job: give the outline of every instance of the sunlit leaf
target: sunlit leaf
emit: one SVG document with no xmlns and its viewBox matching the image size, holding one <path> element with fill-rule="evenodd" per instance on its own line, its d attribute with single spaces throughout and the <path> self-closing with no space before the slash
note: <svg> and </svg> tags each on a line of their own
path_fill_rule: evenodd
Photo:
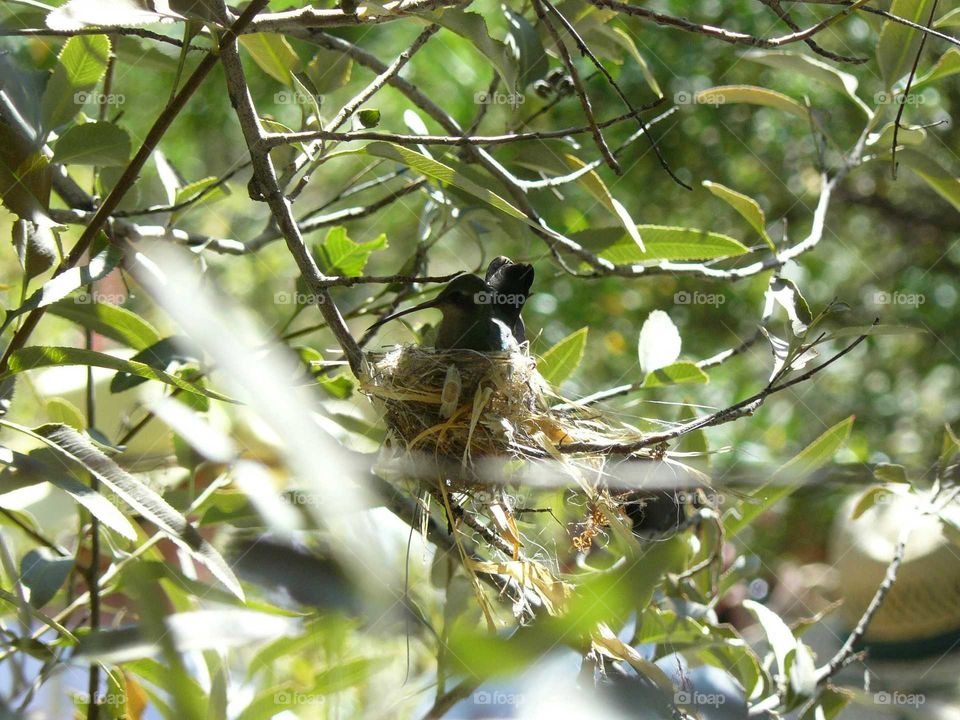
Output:
<svg viewBox="0 0 960 720">
<path fill-rule="evenodd" d="M 654 310 L 648 316 L 641 327 L 638 343 L 638 351 L 640 367 L 644 373 L 649 374 L 673 364 L 679 356 L 681 349 L 682 341 L 679 332 L 667 313 L 661 310 Z"/>
<path fill-rule="evenodd" d="M 721 184 L 705 180 L 702 185 L 717 197 L 723 200 L 739 213 L 758 233 L 771 249 L 776 249 L 766 230 L 766 220 L 764 212 L 756 201 L 752 198 L 729 188 Z"/>
<path fill-rule="evenodd" d="M 126 131 L 111 122 L 92 122 L 74 126 L 69 129 L 59 138 L 54 147 L 54 161 L 63 164 L 93 165 L 102 167 L 107 166 L 122 166 L 128 163 L 130 155 L 130 138 Z"/>
<path fill-rule="evenodd" d="M 744 85 L 715 86 L 701 91 L 694 95 L 694 101 L 698 104 L 715 105 L 746 103 L 774 108 L 788 113 L 805 120 L 808 120 L 808 112 L 806 108 L 794 99 L 775 91 L 760 87 Z"/>
<path fill-rule="evenodd" d="M 239 40 L 240 45 L 248 52 L 258 66 L 266 73 L 284 85 L 291 85 L 291 74 L 299 70 L 301 64 L 298 56 L 284 36 L 276 33 L 253 33 L 242 35 Z"/>
<path fill-rule="evenodd" d="M 49 131 L 58 127 L 73 118 L 79 111 L 86 100 L 87 93 L 96 85 L 106 70 L 111 47 L 110 41 L 106 35 L 78 35 L 69 39 L 65 44 L 58 58 L 58 62 L 43 94 L 42 105 L 43 126 Z"/>
<path fill-rule="evenodd" d="M 559 341 L 545 352 L 541 357 L 537 365 L 538 371 L 552 385 L 559 385 L 569 378 L 580 365 L 586 345 L 588 328 L 581 328 Z"/>
<path fill-rule="evenodd" d="M 909 72 L 919 47 L 922 35 L 917 30 L 887 19 L 881 29 L 876 51 L 877 59 L 885 87 L 888 91 L 901 78 Z M 921 25 L 925 25 L 929 16 L 931 0 L 893 0 L 889 9 L 891 14 Z"/>
</svg>

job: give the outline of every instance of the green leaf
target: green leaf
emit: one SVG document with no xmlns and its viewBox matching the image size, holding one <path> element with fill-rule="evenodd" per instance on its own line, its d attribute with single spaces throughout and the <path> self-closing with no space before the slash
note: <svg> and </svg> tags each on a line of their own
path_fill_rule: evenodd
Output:
<svg viewBox="0 0 960 720">
<path fill-rule="evenodd" d="M 940 57 L 932 68 L 913 83 L 912 89 L 916 90 L 934 82 L 934 81 L 960 73 L 960 49 L 955 47 L 951 47 Z"/>
<path fill-rule="evenodd" d="M 786 51 L 756 50 L 745 53 L 743 57 L 748 60 L 776 68 L 786 70 L 793 74 L 802 74 L 839 91 L 855 102 L 869 117 L 873 114 L 868 105 L 857 95 L 858 81 L 854 75 L 844 72 L 821 60 L 802 53 Z"/>
<path fill-rule="evenodd" d="M 939 18 L 933 23 L 933 27 L 936 28 L 955 27 L 960 26 L 960 8 L 952 9 Z"/>
<path fill-rule="evenodd" d="M 106 166 L 124 166 L 128 163 L 130 155 L 130 138 L 125 130 L 110 122 L 92 122 L 74 126 L 67 130 L 55 144 L 53 161 L 63 164 Z"/>
<path fill-rule="evenodd" d="M 129 359 L 131 362 L 144 364 L 156 369 L 167 371 L 176 363 L 184 365 L 197 359 L 186 349 L 188 343 L 185 339 L 172 336 L 160 339 L 139 351 Z M 145 378 L 127 373 L 119 372 L 111 379 L 110 388 L 111 393 L 120 393 L 146 382 Z"/>
<path fill-rule="evenodd" d="M 10 377 L 18 373 L 39 368 L 77 365 L 107 368 L 149 379 L 163 382 L 187 392 L 229 402 L 233 402 L 230 398 L 195 384 L 185 381 L 174 375 L 140 362 L 122 359 L 108 354 L 82 349 L 66 347 L 32 346 L 15 351 L 10 358 L 8 373 L 0 376 L 0 380 Z"/>
<path fill-rule="evenodd" d="M 106 70 L 111 47 L 110 41 L 106 35 L 79 35 L 70 38 L 65 44 L 59 56 L 57 64 L 43 94 L 42 103 L 43 128 L 47 131 L 55 129 L 73 118 L 80 109 L 85 100 L 85 93 L 97 85 Z"/>
<path fill-rule="evenodd" d="M 122 307 L 110 304 L 96 302 L 82 303 L 69 299 L 64 299 L 50 305 L 48 312 L 76 323 L 90 330 L 136 350 L 141 350 L 159 341 L 161 336 L 152 325 L 138 315 Z"/>
<path fill-rule="evenodd" d="M 371 109 L 362 109 L 357 112 L 357 117 L 361 125 L 365 128 L 372 128 L 377 126 L 380 122 L 381 114 L 378 109 Z"/>
<path fill-rule="evenodd" d="M 263 71 L 284 85 L 290 85 L 292 73 L 300 70 L 301 63 L 299 57 L 284 36 L 274 33 L 252 33 L 240 36 L 239 42 Z"/>
<path fill-rule="evenodd" d="M 886 483 L 892 483 L 908 485 L 908 477 L 905 467 L 897 464 L 879 463 L 874 468 L 874 476 L 880 481 Z"/>
<path fill-rule="evenodd" d="M 852 701 L 854 696 L 850 691 L 832 686 L 828 686 L 821 690 L 817 696 L 804 711 L 799 720 L 833 720 L 839 717 L 848 704 Z"/>
<path fill-rule="evenodd" d="M 21 219 L 13 222 L 12 233 L 12 239 L 20 265 L 24 272 L 24 279 L 25 283 L 48 270 L 57 260 L 57 251 L 56 244 L 51 232 L 44 230 L 41 225 L 28 220 Z"/>
<path fill-rule="evenodd" d="M 917 31 L 894 21 L 886 20 L 881 28 L 876 53 L 885 88 L 889 90 L 901 78 L 909 72 L 919 48 L 921 34 Z M 890 13 L 918 24 L 925 25 L 929 16 L 931 0 L 893 0 L 889 9 Z"/>
<path fill-rule="evenodd" d="M 518 64 L 516 55 L 506 44 L 491 37 L 485 19 L 481 14 L 454 8 L 449 8 L 438 12 L 421 13 L 430 22 L 434 22 L 470 41 L 476 49 L 488 59 L 502 79 L 509 93 L 516 93 L 522 89 L 518 84 Z"/>
<path fill-rule="evenodd" d="M 919 145 L 923 143 L 927 136 L 926 130 L 921 127 L 905 126 L 901 126 L 899 132 L 896 133 L 898 145 Z M 876 146 L 882 148 L 889 148 L 892 144 L 894 136 L 895 127 L 895 123 L 891 122 L 884 125 L 879 132 L 869 133 L 866 143 L 867 146 Z"/>
<path fill-rule="evenodd" d="M 529 85 L 535 81 L 544 77 L 549 70 L 549 60 L 538 33 L 531 23 L 523 16 L 503 5 L 502 9 L 507 20 L 508 28 L 506 39 L 507 47 L 512 49 L 517 62 L 517 91 L 521 92 Z"/>
<path fill-rule="evenodd" d="M 729 188 L 721 184 L 710 181 L 703 181 L 703 185 L 714 195 L 723 200 L 739 213 L 758 233 L 771 249 L 775 250 L 774 244 L 766 230 L 766 220 L 764 212 L 756 201 L 752 198 Z"/>
<path fill-rule="evenodd" d="M 587 341 L 588 327 L 578 330 L 564 338 L 547 350 L 541 357 L 537 365 L 540 374 L 551 384 L 555 386 L 562 384 L 578 367 L 582 359 Z"/>
<path fill-rule="evenodd" d="M 874 485 L 867 489 L 858 499 L 851 512 L 851 519 L 855 520 L 862 516 L 865 512 L 877 504 L 883 502 L 892 495 L 906 495 L 910 493 L 911 487 L 909 483 L 889 482 L 881 485 Z"/>
<path fill-rule="evenodd" d="M 745 103 L 769 107 L 784 111 L 806 121 L 809 117 L 807 109 L 797 101 L 781 93 L 760 87 L 745 85 L 729 85 L 713 87 L 699 92 L 694 95 L 694 103 L 713 105 Z"/>
<path fill-rule="evenodd" d="M 86 420 L 84 415 L 77 407 L 67 400 L 62 398 L 52 398 L 46 402 L 44 407 L 46 416 L 50 422 L 68 425 L 79 431 L 83 431 L 86 427 Z"/>
<path fill-rule="evenodd" d="M 778 501 L 790 495 L 815 471 L 829 462 L 835 454 L 847 441 L 855 416 L 850 416 L 827 430 L 802 451 L 774 473 L 771 481 L 752 491 L 745 500 L 739 503 L 724 514 L 724 528 L 729 539 L 739 533 L 755 518 Z"/>
<path fill-rule="evenodd" d="M 618 219 L 629 236 L 641 251 L 646 251 L 640 232 L 625 207 L 619 201 L 614 198 L 604 182 L 595 171 L 591 170 L 578 178 L 578 182 L 582 185 L 609 211 Z M 579 170 L 587 164 L 572 154 L 565 154 L 564 158 L 569 166 L 575 170 Z"/>
<path fill-rule="evenodd" d="M 642 251 L 630 237 L 620 227 L 595 228 L 575 233 L 570 236 L 585 248 L 618 265 L 623 264 L 655 263 L 659 261 L 706 260 L 742 255 L 749 252 L 748 247 L 728 236 L 699 229 L 650 225 L 638 225 L 646 250 Z"/>
<path fill-rule="evenodd" d="M 930 185 L 932 189 L 949 202 L 956 209 L 960 210 L 960 180 L 945 169 L 935 160 L 913 148 L 904 148 L 897 152 L 896 159 L 908 167 Z"/>
<path fill-rule="evenodd" d="M 219 552 L 211 546 L 187 520 L 184 516 L 167 503 L 160 495 L 125 471 L 119 465 L 98 449 L 83 435 L 69 427 L 61 425 L 49 425 L 35 429 L 34 436 L 42 440 L 68 460 L 81 466 L 96 477 L 118 497 L 135 511 L 151 522 L 205 567 L 238 598 L 243 599 L 244 595 L 238 580 Z"/>
<path fill-rule="evenodd" d="M 382 234 L 373 240 L 365 243 L 357 243 L 348 237 L 346 228 L 342 226 L 336 226 L 329 230 L 323 242 L 315 247 L 319 263 L 325 273 L 354 277 L 361 275 L 372 253 L 387 248 L 387 240 L 386 235 Z"/>
<path fill-rule="evenodd" d="M 452 168 L 409 148 L 382 141 L 371 142 L 363 148 L 347 153 L 361 153 L 398 162 L 409 167 L 417 172 L 446 184 L 452 185 L 515 218 L 531 223 L 525 214 L 495 193 L 475 183 Z"/>
<path fill-rule="evenodd" d="M 35 608 L 41 608 L 51 601 L 64 583 L 73 567 L 74 562 L 72 557 L 63 557 L 56 555 L 46 548 L 42 547 L 28 551 L 21 560 L 20 571 L 20 582 L 30 591 L 29 602 Z"/>
<path fill-rule="evenodd" d="M 347 54 L 313 46 L 310 51 L 313 55 L 306 68 L 306 73 L 319 94 L 324 94 L 330 93 L 347 84 L 351 78 L 353 61 Z"/>
<path fill-rule="evenodd" d="M 658 387 L 675 384 L 694 383 L 705 384 L 709 382 L 709 376 L 693 362 L 680 361 L 652 371 L 647 374 L 643 383 L 644 388 Z"/>
<path fill-rule="evenodd" d="M 216 201 L 228 196 L 231 192 L 226 184 L 217 185 L 213 190 L 206 190 L 219 182 L 219 178 L 212 176 L 195 181 L 177 189 L 173 204 L 178 205 L 202 193 L 202 197 L 194 201 L 189 206 L 173 211 L 170 220 L 171 224 L 175 223 L 188 212 L 199 207 Z"/>
<path fill-rule="evenodd" d="M 47 306 L 62 299 L 70 293 L 107 275 L 118 265 L 122 257 L 122 251 L 118 246 L 110 245 L 91 259 L 88 265 L 69 269 L 50 279 L 18 308 L 8 311 L 3 325 L 4 329 L 16 317 L 37 308 Z"/>
<path fill-rule="evenodd" d="M 39 459 L 37 452 L 27 455 L 0 447 L 0 463 L 16 470 L 17 481 L 32 484 L 39 482 L 48 482 L 69 495 L 106 526 L 129 540 L 137 540 L 137 533 L 125 516 L 104 496 L 68 474 L 65 468 L 59 462 L 56 466 Z M 4 481 L 8 480 L 4 471 Z M 18 426 L 13 429 L 21 430 Z"/>
</svg>

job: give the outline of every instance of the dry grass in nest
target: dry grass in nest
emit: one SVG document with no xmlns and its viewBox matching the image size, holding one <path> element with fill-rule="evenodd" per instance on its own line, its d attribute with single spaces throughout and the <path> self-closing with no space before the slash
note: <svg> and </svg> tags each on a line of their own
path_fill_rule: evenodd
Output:
<svg viewBox="0 0 960 720">
<path fill-rule="evenodd" d="M 396 458 L 403 456 L 431 457 L 448 468 L 456 465 L 467 474 L 478 460 L 493 458 L 529 460 L 556 457 L 559 449 L 566 442 L 616 442 L 637 434 L 632 428 L 612 427 L 591 411 L 553 411 L 550 406 L 557 397 L 536 369 L 536 360 L 523 351 L 486 353 L 464 350 L 439 351 L 412 346 L 398 346 L 388 351 L 367 353 L 360 387 L 382 412 L 388 431 L 384 452 Z"/>
</svg>

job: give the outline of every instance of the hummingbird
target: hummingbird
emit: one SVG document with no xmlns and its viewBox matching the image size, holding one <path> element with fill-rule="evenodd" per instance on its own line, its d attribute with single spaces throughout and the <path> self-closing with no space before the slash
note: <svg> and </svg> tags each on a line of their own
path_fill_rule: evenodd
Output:
<svg viewBox="0 0 960 720">
<path fill-rule="evenodd" d="M 521 312 L 528 297 L 534 278 L 534 270 L 532 265 L 524 263 L 515 263 L 506 256 L 498 256 L 491 261 L 486 272 L 485 281 L 494 290 L 493 317 L 503 322 L 510 328 L 517 343 L 521 344 L 526 341 L 525 326 Z"/>
<path fill-rule="evenodd" d="M 376 322 L 371 329 L 404 315 L 428 308 L 436 308 L 442 312 L 443 317 L 438 328 L 435 345 L 437 349 L 466 349 L 484 352 L 507 351 L 517 348 L 518 344 L 509 325 L 495 315 L 495 305 L 492 300 L 497 292 L 476 274 L 462 274 L 451 280 L 435 298 L 406 309 L 392 313 Z"/>
</svg>

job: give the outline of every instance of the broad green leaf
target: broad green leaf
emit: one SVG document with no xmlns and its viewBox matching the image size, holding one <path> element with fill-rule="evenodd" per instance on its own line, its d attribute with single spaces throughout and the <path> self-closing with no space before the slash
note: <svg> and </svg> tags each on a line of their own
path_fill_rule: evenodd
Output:
<svg viewBox="0 0 960 720">
<path fill-rule="evenodd" d="M 882 26 L 877 45 L 877 59 L 886 90 L 891 89 L 896 82 L 909 72 L 919 48 L 921 34 L 914 29 L 887 19 Z M 931 0 L 893 0 L 889 10 L 892 14 L 924 26 L 929 18 Z"/>
<path fill-rule="evenodd" d="M 761 87 L 744 85 L 730 85 L 713 87 L 696 93 L 694 97 L 694 103 L 714 105 L 746 103 L 774 108 L 791 114 L 805 120 L 809 117 L 807 109 L 797 101 L 781 93 Z"/>
<path fill-rule="evenodd" d="M 941 56 L 930 70 L 913 83 L 912 89 L 916 90 L 934 82 L 934 81 L 960 73 L 960 49 L 955 47 L 951 47 Z"/>
<path fill-rule="evenodd" d="M 24 272 L 24 284 L 47 271 L 57 260 L 58 253 L 55 240 L 50 232 L 44 232 L 43 227 L 29 220 L 19 219 L 13 223 L 12 234 L 13 243 L 20 265 Z"/>
<path fill-rule="evenodd" d="M 580 364 L 585 350 L 588 332 L 588 328 L 581 328 L 561 340 L 546 351 L 541 357 L 537 365 L 540 374 L 551 384 L 556 386 L 561 384 L 573 374 Z"/>
<path fill-rule="evenodd" d="M 88 265 L 69 269 L 50 279 L 18 308 L 8 311 L 3 325 L 4 329 L 16 317 L 39 307 L 45 307 L 62 299 L 72 292 L 109 274 L 119 263 L 122 257 L 122 251 L 118 246 L 110 245 L 91 259 Z"/>
<path fill-rule="evenodd" d="M 111 46 L 107 35 L 79 35 L 70 38 L 65 44 L 59 56 L 57 64 L 43 94 L 42 103 L 43 128 L 47 131 L 55 129 L 73 118 L 78 112 L 86 100 L 87 92 L 96 86 L 106 70 Z"/>
<path fill-rule="evenodd" d="M 144 348 L 129 358 L 130 362 L 144 364 L 152 368 L 167 371 L 175 364 L 187 364 L 196 360 L 195 354 L 187 349 L 187 341 L 183 338 L 171 336 L 159 340 Z M 146 382 L 147 378 L 123 372 L 119 372 L 111 379 L 110 388 L 111 393 L 120 393 Z"/>
<path fill-rule="evenodd" d="M 709 382 L 708 375 L 693 362 L 675 362 L 674 363 L 652 371 L 647 374 L 643 383 L 644 388 L 658 387 L 667 385 L 691 383 L 705 384 Z"/>
<path fill-rule="evenodd" d="M 111 355 L 84 349 L 66 347 L 32 346 L 15 351 L 10 357 L 9 370 L 0 379 L 10 377 L 18 373 L 39 368 L 77 365 L 107 368 L 152 380 L 163 382 L 187 392 L 229 402 L 234 402 L 225 396 L 196 384 L 188 382 L 176 376 L 141 362 L 126 360 Z"/>
<path fill-rule="evenodd" d="M 776 659 L 781 680 L 790 693 L 788 702 L 793 703 L 798 698 L 806 698 L 812 695 L 816 688 L 815 667 L 810 650 L 801 641 L 797 640 L 789 627 L 779 615 L 760 603 L 749 599 L 743 601 L 742 606 L 754 615 L 762 628 Z"/>
<path fill-rule="evenodd" d="M 4 125 L 0 124 L 0 198 L 4 206 L 23 219 L 34 222 L 42 230 L 47 229 L 55 224 L 47 217 L 53 173 L 53 168 L 45 156 L 38 152 L 23 156 L 17 152 L 18 148 L 13 146 Z"/>
<path fill-rule="evenodd" d="M 401 163 L 422 174 L 446 184 L 452 185 L 513 217 L 530 222 L 525 214 L 495 193 L 473 182 L 452 168 L 409 148 L 382 141 L 370 143 L 360 150 L 352 151 L 386 159 Z"/>
<path fill-rule="evenodd" d="M 152 325 L 135 313 L 116 305 L 95 302 L 83 303 L 70 299 L 64 299 L 50 305 L 48 312 L 76 323 L 88 329 L 134 349 L 141 350 L 154 344 L 160 340 L 160 335 Z"/>
<path fill-rule="evenodd" d="M 873 468 L 874 475 L 880 482 L 908 485 L 908 475 L 904 466 L 896 464 L 884 463 L 880 463 Z"/>
<path fill-rule="evenodd" d="M 743 54 L 745 59 L 772 67 L 804 75 L 829 86 L 843 93 L 857 104 L 869 117 L 873 114 L 869 107 L 857 94 L 858 80 L 854 75 L 842 71 L 820 59 L 802 53 L 789 51 L 755 50 Z"/>
<path fill-rule="evenodd" d="M 238 598 L 243 599 L 244 595 L 238 580 L 219 552 L 211 546 L 187 520 L 184 516 L 167 503 L 160 495 L 125 471 L 114 461 L 98 449 L 83 435 L 68 426 L 58 425 L 48 425 L 35 429 L 34 436 L 42 440 L 66 459 L 81 466 L 96 477 L 118 497 L 135 511 L 151 522 L 199 562 L 208 568 L 213 575 Z"/>
<path fill-rule="evenodd" d="M 960 210 L 960 180 L 945 169 L 935 160 L 918 150 L 911 148 L 904 148 L 897 152 L 896 159 L 908 167 L 930 185 L 932 189 L 957 209 Z"/>
<path fill-rule="evenodd" d="M 85 508 L 106 526 L 129 540 L 136 540 L 137 534 L 134 528 L 124 515 L 104 496 L 68 474 L 66 469 L 59 465 L 55 466 L 40 459 L 32 453 L 28 455 L 9 450 L 5 448 L 0 448 L 0 463 L 16 470 L 18 482 L 27 479 L 30 485 L 36 482 L 48 482 L 69 495 L 79 504 Z"/>
<path fill-rule="evenodd" d="M 639 225 L 638 229 L 642 237 L 646 250 L 642 251 L 623 229 L 618 227 L 595 228 L 571 234 L 571 238 L 587 249 L 618 265 L 649 263 L 654 264 L 658 261 L 704 260 L 736 256 L 748 253 L 749 249 L 738 241 L 728 236 L 699 229 L 650 225 Z"/>
<path fill-rule="evenodd" d="M 346 228 L 342 226 L 336 226 L 329 230 L 323 242 L 316 246 L 316 255 L 321 266 L 325 273 L 354 277 L 361 275 L 371 254 L 375 251 L 385 249 L 387 245 L 386 235 L 382 234 L 373 240 L 365 243 L 357 243 L 348 237 Z"/>
<path fill-rule="evenodd" d="M 850 416 L 827 430 L 802 451 L 774 473 L 771 481 L 749 493 L 748 498 L 726 512 L 723 519 L 727 537 L 731 538 L 742 530 L 759 515 L 778 501 L 790 495 L 815 471 L 828 463 L 848 438 L 852 427 L 854 417 Z"/>
<path fill-rule="evenodd" d="M 29 603 L 36 608 L 42 608 L 52 599 L 63 585 L 74 565 L 73 557 L 63 557 L 56 555 L 45 547 L 40 547 L 27 552 L 21 560 L 20 571 L 20 583 L 30 590 Z"/>
<path fill-rule="evenodd" d="M 727 203 L 741 215 L 758 233 L 771 249 L 775 250 L 774 244 L 766 230 L 766 220 L 764 212 L 756 201 L 752 198 L 729 188 L 721 184 L 710 181 L 703 181 L 703 185 L 714 195 Z"/>
<path fill-rule="evenodd" d="M 635 242 L 642 253 L 646 250 L 640 233 L 637 226 L 622 203 L 614 198 L 604 182 L 596 172 L 592 170 L 579 177 L 578 182 L 586 188 L 596 200 L 615 216 L 622 225 L 631 239 Z M 565 154 L 564 157 L 568 165 L 575 170 L 580 170 L 587 164 L 572 154 Z"/>
<path fill-rule="evenodd" d="M 300 59 L 284 36 L 276 33 L 253 33 L 240 36 L 239 42 L 263 71 L 284 85 L 290 85 L 292 73 L 300 70 Z"/>
<path fill-rule="evenodd" d="M 375 127 L 380 123 L 381 115 L 380 109 L 366 108 L 358 111 L 357 114 L 357 118 L 362 126 L 365 128 L 371 128 Z"/>
<path fill-rule="evenodd" d="M 67 130 L 56 143 L 54 149 L 54 161 L 63 164 L 93 165 L 102 167 L 109 166 L 126 166 L 130 157 L 130 139 L 126 131 L 111 122 L 92 122 L 74 126 Z"/>
<path fill-rule="evenodd" d="M 675 363 L 680 354 L 682 343 L 678 330 L 667 313 L 661 310 L 654 310 L 646 318 L 640 330 L 638 344 L 638 354 L 640 367 L 647 377 L 652 373 Z"/>
<path fill-rule="evenodd" d="M 926 138 L 927 134 L 925 129 L 921 127 L 905 126 L 901 126 L 899 131 L 896 133 L 898 145 L 919 145 L 923 143 Z M 882 148 L 888 148 L 892 145 L 894 136 L 895 123 L 891 122 L 885 125 L 880 131 L 869 134 L 865 144 L 868 146 L 876 146 Z"/>
</svg>

